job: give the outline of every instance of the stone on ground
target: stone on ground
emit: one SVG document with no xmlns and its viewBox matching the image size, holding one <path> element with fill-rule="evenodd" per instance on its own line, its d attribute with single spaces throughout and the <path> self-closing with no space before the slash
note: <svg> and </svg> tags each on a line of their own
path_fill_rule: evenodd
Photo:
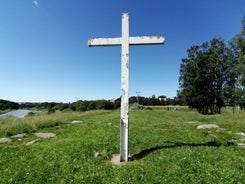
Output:
<svg viewBox="0 0 245 184">
<path fill-rule="evenodd" d="M 28 142 L 24 145 L 29 146 L 35 144 L 38 140 L 34 140 L 32 141 Z"/>
<path fill-rule="evenodd" d="M 94 155 L 94 157 L 98 158 L 96 157 L 102 157 L 102 154 L 100 152 L 96 152 Z"/>
<path fill-rule="evenodd" d="M 236 133 L 236 134 L 241 136 L 245 136 L 245 133 L 243 132 L 238 132 L 240 133 Z"/>
<path fill-rule="evenodd" d="M 57 136 L 53 133 L 35 133 L 35 136 L 42 138 L 51 138 Z"/>
<path fill-rule="evenodd" d="M 22 134 L 17 134 L 13 136 L 10 137 L 12 138 L 21 138 L 28 135 L 25 133 L 20 133 Z"/>
<path fill-rule="evenodd" d="M 111 164 L 115 166 L 119 166 L 128 162 L 121 162 L 120 159 L 120 154 L 119 153 L 117 154 L 113 154 L 111 160 L 110 159 Z M 132 156 L 128 155 L 128 161 L 131 161 L 131 157 Z"/>
<path fill-rule="evenodd" d="M 11 139 L 7 138 L 0 138 L 0 143 L 4 143 L 11 142 Z"/>
<path fill-rule="evenodd" d="M 237 143 L 238 146 L 244 148 L 245 148 L 245 143 Z"/>
<path fill-rule="evenodd" d="M 78 124 L 83 123 L 83 121 L 75 120 L 73 120 L 73 121 L 69 123 L 74 124 Z"/>
<path fill-rule="evenodd" d="M 215 124 L 205 124 L 197 126 L 197 129 L 215 129 L 219 128 L 219 126 Z"/>
<path fill-rule="evenodd" d="M 119 166 L 123 164 L 123 162 L 120 162 L 120 154 L 113 154 L 111 160 L 112 165 Z"/>
</svg>

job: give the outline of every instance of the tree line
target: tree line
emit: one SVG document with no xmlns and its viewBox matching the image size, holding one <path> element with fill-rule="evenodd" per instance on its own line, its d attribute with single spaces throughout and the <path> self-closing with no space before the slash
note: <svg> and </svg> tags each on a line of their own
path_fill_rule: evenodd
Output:
<svg viewBox="0 0 245 184">
<path fill-rule="evenodd" d="M 43 110 L 42 109 L 48 110 L 48 113 L 52 113 L 58 110 L 59 111 L 69 110 L 74 111 L 81 111 L 96 110 L 100 110 L 102 109 L 107 110 L 111 110 L 117 108 L 117 103 L 113 103 L 109 101 L 105 100 L 78 100 L 78 101 L 71 103 L 54 102 L 50 102 L 32 103 L 33 102 L 22 103 L 20 106 L 20 108 L 35 109 Z"/>
<path fill-rule="evenodd" d="M 18 103 L 5 100 L 0 100 L 0 110 L 13 109 L 31 109 L 46 110 L 49 112 L 47 113 L 52 113 L 56 111 L 62 111 L 66 110 L 77 111 L 101 110 L 111 110 L 120 108 L 120 105 L 121 101 L 119 97 L 118 99 L 112 100 L 79 100 L 75 102 L 71 103 L 51 102 L 32 102 Z M 164 95 L 157 97 L 153 94 L 152 97 L 132 96 L 129 99 L 129 104 L 132 104 L 137 103 L 144 106 L 151 106 L 172 105 L 176 105 L 180 103 L 180 101 L 176 98 L 168 98 Z"/>
<path fill-rule="evenodd" d="M 226 105 L 233 106 L 237 106 L 241 108 L 245 108 L 245 15 L 242 22 L 242 30 L 240 34 L 235 35 L 231 41 L 226 45 L 225 42 L 222 38 L 214 38 L 209 41 L 205 42 L 200 45 L 192 45 L 187 51 L 187 58 L 183 58 L 180 68 L 180 74 L 179 81 L 180 87 L 178 91 L 178 98 L 192 109 L 196 109 L 203 114 L 209 114 L 221 113 L 221 108 Z"/>
<path fill-rule="evenodd" d="M 19 107 L 20 107 L 18 103 L 9 101 L 7 100 L 0 99 L 0 110 L 15 109 L 19 109 Z"/>
</svg>

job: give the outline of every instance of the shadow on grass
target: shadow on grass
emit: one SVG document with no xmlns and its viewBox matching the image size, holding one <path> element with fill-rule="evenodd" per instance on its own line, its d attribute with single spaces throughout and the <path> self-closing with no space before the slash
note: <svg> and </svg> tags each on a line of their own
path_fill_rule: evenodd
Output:
<svg viewBox="0 0 245 184">
<path fill-rule="evenodd" d="M 170 145 L 157 146 L 155 147 L 143 150 L 140 153 L 136 154 L 129 158 L 129 161 L 139 160 L 143 158 L 149 154 L 155 151 L 162 149 L 172 148 L 179 147 L 198 147 L 202 146 L 215 147 L 219 147 L 223 145 L 224 146 L 235 146 L 236 144 L 232 142 L 223 143 L 223 144 L 219 142 L 215 141 L 211 141 L 206 143 L 186 143 L 174 142 L 166 141 L 163 143 L 168 144 L 172 144 Z"/>
</svg>

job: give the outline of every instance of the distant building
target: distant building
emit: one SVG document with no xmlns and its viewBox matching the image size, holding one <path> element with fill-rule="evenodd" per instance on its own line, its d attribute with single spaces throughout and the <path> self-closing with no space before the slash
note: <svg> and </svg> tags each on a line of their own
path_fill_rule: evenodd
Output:
<svg viewBox="0 0 245 184">
<path fill-rule="evenodd" d="M 114 98 L 112 99 L 108 99 L 107 101 L 111 103 L 115 103 L 116 99 Z"/>
<path fill-rule="evenodd" d="M 167 99 L 166 97 L 160 97 L 158 98 L 160 102 L 165 101 L 166 103 Z"/>
</svg>

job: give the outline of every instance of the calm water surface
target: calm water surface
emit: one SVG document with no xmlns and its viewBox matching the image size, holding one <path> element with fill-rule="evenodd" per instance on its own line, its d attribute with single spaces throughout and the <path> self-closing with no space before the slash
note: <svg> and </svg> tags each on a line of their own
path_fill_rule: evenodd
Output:
<svg viewBox="0 0 245 184">
<path fill-rule="evenodd" d="M 33 112 L 36 113 L 37 111 L 30 110 L 24 109 L 20 109 L 18 110 L 14 110 L 7 113 L 3 114 L 0 115 L 0 118 L 12 117 L 19 118 L 24 118 L 29 112 Z"/>
</svg>

